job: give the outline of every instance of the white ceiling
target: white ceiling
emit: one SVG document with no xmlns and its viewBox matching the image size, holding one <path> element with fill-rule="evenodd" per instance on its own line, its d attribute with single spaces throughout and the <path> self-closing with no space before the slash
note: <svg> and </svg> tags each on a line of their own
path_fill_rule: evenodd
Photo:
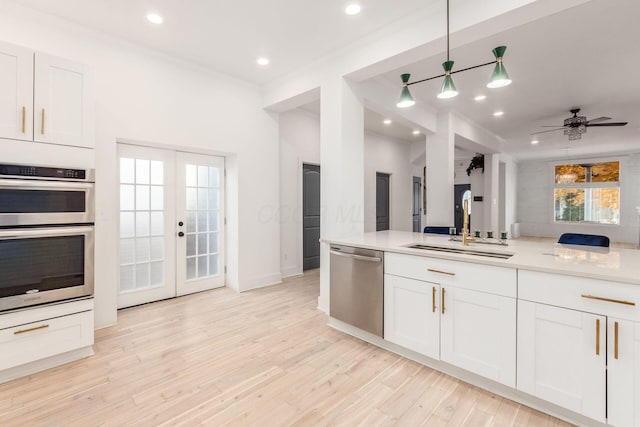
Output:
<svg viewBox="0 0 640 427">
<path fill-rule="evenodd" d="M 640 151 L 640 80 L 637 76 L 640 65 L 640 3 L 636 0 L 594 0 L 594 1 L 544 19 L 456 49 L 451 52 L 451 59 L 456 61 L 455 70 L 493 60 L 491 48 L 504 44 L 508 47 L 503 61 L 514 83 L 507 87 L 493 90 L 485 88 L 493 66 L 467 71 L 453 76 L 460 93 L 458 97 L 442 101 L 436 97 L 442 83 L 440 79 L 410 86 L 415 99 L 438 109 L 450 109 L 458 112 L 506 140 L 506 152 L 520 159 L 568 156 L 563 148 L 570 147 L 570 156 L 587 156 L 618 152 Z M 613 117 L 613 121 L 629 121 L 626 127 L 590 128 L 581 140 L 569 142 L 561 130 L 535 136 L 541 142 L 533 146 L 531 133 L 543 130 L 540 125 L 561 125 L 572 107 L 582 107 L 581 115 L 591 118 L 603 116 Z M 412 81 L 442 73 L 441 63 L 446 59 L 444 54 L 399 69 L 384 75 L 389 84 L 398 85 L 399 75 L 404 72 L 412 73 Z M 477 102 L 472 99 L 481 93 L 489 96 L 485 101 Z M 491 114 L 497 110 L 504 110 L 504 116 L 497 118 Z"/>
<path fill-rule="evenodd" d="M 335 51 L 434 1 L 442 2 L 442 0 L 357 0 L 363 6 L 360 15 L 348 16 L 343 12 L 348 0 L 248 0 L 242 1 L 214 0 L 12 0 L 16 3 L 64 18 L 166 53 L 190 61 L 260 84 L 272 80 Z M 152 11 L 164 17 L 164 23 L 158 26 L 148 22 L 145 17 Z M 267 68 L 258 67 L 255 61 L 258 56 L 267 56 L 272 62 Z"/>
</svg>

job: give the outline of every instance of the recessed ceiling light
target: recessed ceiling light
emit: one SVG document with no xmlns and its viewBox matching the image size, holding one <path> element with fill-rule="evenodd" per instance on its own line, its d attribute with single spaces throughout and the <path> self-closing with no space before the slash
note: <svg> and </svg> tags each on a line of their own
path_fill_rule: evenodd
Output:
<svg viewBox="0 0 640 427">
<path fill-rule="evenodd" d="M 390 125 L 392 122 L 392 120 L 390 119 L 387 119 L 383 120 L 383 123 L 386 125 Z"/>
<path fill-rule="evenodd" d="M 479 95 L 474 98 L 475 101 L 482 101 L 486 99 L 488 97 L 485 95 Z"/>
<path fill-rule="evenodd" d="M 355 3 L 351 3 L 347 5 L 345 9 L 345 13 L 348 15 L 355 15 L 359 14 L 361 10 L 361 6 L 359 4 Z"/>
<path fill-rule="evenodd" d="M 256 61 L 258 65 L 262 66 L 266 66 L 269 65 L 270 62 L 268 58 L 264 57 L 258 57 Z"/>
<path fill-rule="evenodd" d="M 504 115 L 504 112 L 502 111 L 497 111 L 493 113 L 493 116 L 498 117 Z"/>
<path fill-rule="evenodd" d="M 420 131 L 419 130 L 415 130 L 411 133 L 414 135 L 419 135 L 420 133 Z"/>
<path fill-rule="evenodd" d="M 539 140 L 533 140 L 532 139 L 531 144 L 535 145 L 539 143 Z"/>
<path fill-rule="evenodd" d="M 163 17 L 157 14 L 153 13 L 149 13 L 146 17 L 148 21 L 154 24 L 162 24 L 164 20 L 163 21 Z"/>
</svg>

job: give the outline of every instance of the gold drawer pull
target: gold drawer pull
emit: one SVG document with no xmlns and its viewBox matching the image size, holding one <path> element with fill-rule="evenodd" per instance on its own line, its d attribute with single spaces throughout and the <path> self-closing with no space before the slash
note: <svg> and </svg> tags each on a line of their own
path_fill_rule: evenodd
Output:
<svg viewBox="0 0 640 427">
<path fill-rule="evenodd" d="M 432 287 L 432 312 L 436 313 L 436 304 L 435 300 L 436 296 L 436 287 Z"/>
<path fill-rule="evenodd" d="M 455 276 L 455 273 L 448 272 L 440 270 L 432 269 L 428 269 L 429 272 L 437 273 L 451 276 Z"/>
<path fill-rule="evenodd" d="M 621 300 L 612 299 L 590 295 L 582 294 L 582 298 L 602 301 L 620 304 L 632 306 L 633 306 L 637 305 L 633 302 Z"/>
<path fill-rule="evenodd" d="M 600 319 L 596 319 L 596 355 L 599 355 L 600 353 Z"/>
<path fill-rule="evenodd" d="M 614 325 L 614 358 L 617 359 L 618 359 L 619 354 L 618 349 L 618 322 L 615 322 Z"/>
<path fill-rule="evenodd" d="M 48 323 L 43 325 L 27 329 L 15 331 L 14 334 L 15 335 L 22 334 L 48 328 L 49 327 Z"/>
</svg>

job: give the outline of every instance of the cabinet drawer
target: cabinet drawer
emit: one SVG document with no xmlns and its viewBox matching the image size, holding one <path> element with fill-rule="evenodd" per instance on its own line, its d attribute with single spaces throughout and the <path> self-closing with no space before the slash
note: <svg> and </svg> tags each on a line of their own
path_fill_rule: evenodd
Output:
<svg viewBox="0 0 640 427">
<path fill-rule="evenodd" d="M 523 270 L 518 270 L 518 295 L 519 299 L 609 316 L 636 321 L 640 321 L 640 286 L 607 281 Z"/>
<path fill-rule="evenodd" d="M 62 353 L 89 346 L 93 344 L 93 310 L 40 321 L 1 330 L 0 335 L 0 370 L 11 368 Z"/>
<path fill-rule="evenodd" d="M 517 287 L 516 282 L 516 269 L 440 259 L 391 253 L 387 252 L 385 256 L 385 274 L 389 274 L 419 280 L 442 284 L 516 298 Z"/>
</svg>

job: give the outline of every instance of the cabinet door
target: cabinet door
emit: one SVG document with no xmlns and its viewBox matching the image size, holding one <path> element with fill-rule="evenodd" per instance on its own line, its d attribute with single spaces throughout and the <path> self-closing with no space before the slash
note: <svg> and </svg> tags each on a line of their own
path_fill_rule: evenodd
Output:
<svg viewBox="0 0 640 427">
<path fill-rule="evenodd" d="M 84 147 L 92 147 L 92 139 L 90 131 L 90 99 L 88 79 L 83 66 L 60 58 L 36 52 L 35 57 L 34 110 L 34 141 Z"/>
<path fill-rule="evenodd" d="M 441 359 L 451 364 L 511 387 L 515 387 L 516 369 L 516 299 L 457 288 L 442 286 L 441 329 Z"/>
<path fill-rule="evenodd" d="M 0 137 L 5 138 L 32 140 L 33 136 L 33 51 L 25 48 L 4 43 L 0 43 L 0 95 Z"/>
<path fill-rule="evenodd" d="M 608 423 L 614 426 L 627 426 L 640 425 L 639 421 L 634 424 L 634 414 L 637 410 L 639 394 L 635 397 L 634 384 L 638 375 L 637 366 L 640 362 L 636 359 L 637 349 L 640 344 L 640 333 L 634 334 L 634 326 L 638 329 L 634 322 L 608 317 L 607 322 L 607 336 L 608 340 L 607 357 L 608 362 L 607 389 L 607 417 Z"/>
<path fill-rule="evenodd" d="M 517 389 L 602 422 L 605 422 L 606 390 L 606 317 L 583 312 L 524 301 L 518 301 L 518 368 Z"/>
<path fill-rule="evenodd" d="M 385 275 L 384 286 L 384 339 L 435 359 L 439 359 L 439 286 L 435 284 L 391 275 Z"/>
</svg>

